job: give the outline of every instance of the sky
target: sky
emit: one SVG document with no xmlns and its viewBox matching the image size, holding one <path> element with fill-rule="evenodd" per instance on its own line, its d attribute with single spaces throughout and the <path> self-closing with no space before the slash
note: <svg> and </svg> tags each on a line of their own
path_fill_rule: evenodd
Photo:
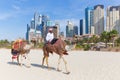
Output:
<svg viewBox="0 0 120 80">
<path fill-rule="evenodd" d="M 25 38 L 25 36 L 27 29 L 27 24 L 30 24 L 31 19 L 33 18 L 34 14 L 36 11 L 40 13 L 41 14 L 48 15 L 50 18 L 50 20 L 59 22 L 60 26 L 60 31 L 65 31 L 65 28 L 68 20 L 72 21 L 72 22 L 78 26 L 79 26 L 79 21 L 80 19 L 84 19 L 85 15 L 84 16 L 85 10 L 85 9 L 87 6 L 92 7 L 96 5 L 100 4 L 104 5 L 105 9 L 109 6 L 116 6 L 120 5 L 120 0 L 0 0 L 0 40 L 3 39 L 14 40 L 20 38 Z"/>
</svg>

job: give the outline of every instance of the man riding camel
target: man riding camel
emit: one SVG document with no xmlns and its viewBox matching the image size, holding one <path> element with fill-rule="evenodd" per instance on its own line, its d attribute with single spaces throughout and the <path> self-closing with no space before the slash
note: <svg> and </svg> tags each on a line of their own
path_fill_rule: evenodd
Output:
<svg viewBox="0 0 120 80">
<path fill-rule="evenodd" d="M 53 29 L 51 27 L 48 31 L 46 38 L 47 43 L 55 44 L 54 43 L 59 39 L 55 38 L 54 37 Z"/>
</svg>

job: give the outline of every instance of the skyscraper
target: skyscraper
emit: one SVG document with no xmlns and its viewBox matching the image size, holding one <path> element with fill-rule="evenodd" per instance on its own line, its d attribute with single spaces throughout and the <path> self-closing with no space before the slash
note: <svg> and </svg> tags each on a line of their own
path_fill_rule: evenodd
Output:
<svg viewBox="0 0 120 80">
<path fill-rule="evenodd" d="M 26 40 L 30 39 L 29 38 L 29 33 L 30 27 L 28 23 L 27 25 L 27 29 L 26 36 Z"/>
<path fill-rule="evenodd" d="M 86 28 L 85 33 L 87 34 L 91 34 L 91 28 L 93 25 L 93 16 L 94 18 L 93 12 L 93 8 L 92 7 L 89 7 L 85 8 L 85 22 L 86 20 L 85 26 Z"/>
<path fill-rule="evenodd" d="M 35 22 L 33 18 L 31 21 L 31 28 L 34 29 L 35 29 Z"/>
<path fill-rule="evenodd" d="M 42 24 L 42 15 L 40 14 L 38 18 L 38 23 L 39 25 Z"/>
<path fill-rule="evenodd" d="M 106 23 L 106 31 L 110 31 L 114 29 L 118 31 L 119 33 L 120 31 L 120 9 L 119 11 L 120 6 L 110 6 L 107 8 L 107 12 Z"/>
<path fill-rule="evenodd" d="M 42 26 L 41 30 L 42 28 L 41 34 L 42 32 L 42 37 L 45 37 L 46 34 L 45 31 L 46 33 L 47 21 L 49 21 L 49 17 L 45 15 L 42 15 Z"/>
<path fill-rule="evenodd" d="M 72 22 L 68 21 L 67 23 L 66 30 L 66 37 L 73 37 L 74 33 L 73 35 L 73 28 L 74 26 Z"/>
<path fill-rule="evenodd" d="M 34 23 L 35 31 L 36 29 L 39 24 L 39 18 L 40 14 L 37 12 L 35 12 L 34 15 Z"/>
<path fill-rule="evenodd" d="M 85 20 L 84 19 L 80 19 L 80 35 L 86 34 L 85 33 Z"/>
<path fill-rule="evenodd" d="M 104 30 L 104 6 L 102 5 L 98 5 L 94 6 L 94 22 L 95 34 L 100 35 Z"/>
<path fill-rule="evenodd" d="M 73 35 L 78 35 L 78 27 L 79 26 L 75 25 L 73 27 Z"/>
<path fill-rule="evenodd" d="M 46 25 L 47 27 L 47 22 L 49 19 L 49 17 L 44 15 L 41 15 L 37 12 L 34 13 L 34 18 L 30 21 L 29 30 L 28 29 L 28 24 L 27 26 L 26 39 L 26 40 L 31 41 L 31 40 L 35 40 L 40 41 L 38 40 L 42 37 L 44 37 L 45 29 Z"/>
</svg>

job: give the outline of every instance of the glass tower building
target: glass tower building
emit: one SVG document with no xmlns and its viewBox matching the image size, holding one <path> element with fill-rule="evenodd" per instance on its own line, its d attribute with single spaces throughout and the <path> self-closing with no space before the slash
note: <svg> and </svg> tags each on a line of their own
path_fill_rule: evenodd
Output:
<svg viewBox="0 0 120 80">
<path fill-rule="evenodd" d="M 86 27 L 85 34 L 91 34 L 91 28 L 93 25 L 93 16 L 94 18 L 93 14 L 94 16 L 93 11 L 94 9 L 92 7 L 88 7 L 86 8 L 85 9 L 85 22 L 86 20 L 85 27 Z"/>
<path fill-rule="evenodd" d="M 85 26 L 85 20 L 84 19 L 80 19 L 80 35 L 84 35 L 85 33 L 85 29 L 86 31 Z"/>
<path fill-rule="evenodd" d="M 74 35 L 78 35 L 78 26 L 75 25 L 73 28 L 73 33 Z"/>
</svg>

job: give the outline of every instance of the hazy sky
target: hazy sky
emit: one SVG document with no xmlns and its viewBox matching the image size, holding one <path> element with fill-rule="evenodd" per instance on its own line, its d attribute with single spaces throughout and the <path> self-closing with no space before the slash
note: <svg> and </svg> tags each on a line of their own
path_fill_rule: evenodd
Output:
<svg viewBox="0 0 120 80">
<path fill-rule="evenodd" d="M 37 11 L 41 14 L 44 14 L 49 16 L 52 21 L 57 21 L 59 22 L 61 27 L 60 26 L 61 31 L 65 30 L 66 21 L 69 20 L 73 21 L 74 23 L 78 25 L 79 21 L 79 19 L 84 18 L 84 9 L 88 6 L 94 6 L 98 4 L 103 4 L 105 7 L 106 10 L 106 6 L 116 6 L 120 5 L 120 0 L 0 0 L 0 39 L 6 39 L 13 40 L 19 38 L 19 37 L 24 38 L 25 38 L 26 28 L 27 27 L 26 25 L 30 23 L 30 21 L 33 17 L 35 11 Z"/>
</svg>

